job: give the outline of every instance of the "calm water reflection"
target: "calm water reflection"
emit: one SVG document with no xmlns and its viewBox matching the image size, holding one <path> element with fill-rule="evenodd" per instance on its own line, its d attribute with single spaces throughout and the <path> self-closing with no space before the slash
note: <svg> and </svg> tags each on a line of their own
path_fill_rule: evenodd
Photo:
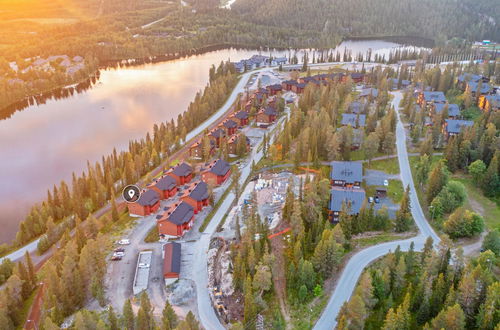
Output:
<svg viewBox="0 0 500 330">
<path fill-rule="evenodd" d="M 204 87 L 208 80 L 208 70 L 211 65 L 229 59 L 236 61 L 253 55 L 257 51 L 226 49 L 164 63 L 149 64 L 130 68 L 105 70 L 101 72 L 99 82 L 91 89 L 62 100 L 49 100 L 45 104 L 32 106 L 15 113 L 10 118 L 0 121 L 0 219 L 2 226 L 0 233 L 0 242 L 10 241 L 15 235 L 19 224 L 33 203 L 43 199 L 48 188 L 63 179 L 69 181 L 72 172 L 81 172 L 86 166 L 86 160 L 94 162 L 100 159 L 102 155 L 110 153 L 115 146 L 119 151 L 128 147 L 128 140 L 141 138 L 152 129 L 153 124 L 172 119 L 185 110 L 194 97 L 195 93 Z M 399 44 L 385 41 L 372 40 L 368 41 L 347 41 L 338 47 L 341 52 L 346 47 L 352 49 L 353 54 L 373 48 L 373 53 L 386 54 Z M 288 52 L 274 52 L 273 55 L 281 55 Z"/>
</svg>

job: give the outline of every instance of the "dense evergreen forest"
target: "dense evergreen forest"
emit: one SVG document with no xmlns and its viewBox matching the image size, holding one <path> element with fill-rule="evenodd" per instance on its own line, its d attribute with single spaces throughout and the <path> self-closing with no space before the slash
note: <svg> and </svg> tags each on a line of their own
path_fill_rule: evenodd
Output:
<svg viewBox="0 0 500 330">
<path fill-rule="evenodd" d="M 382 329 L 387 330 L 422 329 L 498 329 L 500 318 L 500 284 L 495 274 L 498 270 L 498 260 L 492 251 L 484 251 L 477 259 L 465 260 L 460 252 L 451 253 L 451 241 L 445 240 L 441 242 L 437 251 L 432 249 L 432 240 L 429 238 L 422 253 L 417 253 L 412 249 L 404 254 L 398 249 L 367 269 L 361 277 L 353 295 L 349 301 L 344 304 L 337 318 L 338 323 L 336 329 Z"/>
<path fill-rule="evenodd" d="M 209 117 L 223 104 L 238 81 L 233 64 L 222 63 L 217 67 L 212 67 L 209 73 L 210 80 L 205 89 L 198 93 L 185 112 L 177 117 L 177 121 L 164 122 L 154 126 L 152 136 L 148 132 L 145 138 L 138 141 L 130 141 L 128 150 L 118 153 L 115 149 L 112 154 L 102 158 L 102 161 L 95 164 L 88 163 L 87 171 L 79 175 L 73 173 L 71 185 L 63 181 L 47 192 L 47 199 L 40 204 L 33 207 L 27 217 L 20 225 L 20 229 L 16 237 L 14 245 L 19 246 L 45 233 L 38 246 L 39 252 L 45 252 L 56 241 L 61 237 L 68 228 L 73 228 L 82 219 L 86 219 L 90 214 L 104 206 L 108 200 L 112 199 L 112 217 L 116 222 L 118 218 L 114 197 L 126 183 L 136 182 L 144 175 L 160 164 L 179 148 L 179 142 L 185 138 L 186 134 Z M 4 243 L 2 250 L 7 248 Z"/>
<path fill-rule="evenodd" d="M 486 38 L 496 39 L 500 38 L 500 32 L 495 23 L 500 20 L 500 15 L 498 9 L 498 3 L 493 0 L 465 1 L 458 2 L 453 0 L 426 0 L 422 1 L 404 0 L 377 0 L 373 1 L 359 0 L 338 0 L 334 1 L 316 0 L 309 1 L 291 0 L 239 0 L 233 5 L 234 10 L 240 14 L 247 20 L 260 24 L 303 30 L 313 30 L 318 32 L 320 36 L 331 34 L 340 34 L 344 36 L 370 36 L 409 35 L 429 38 L 439 41 L 445 41 L 454 37 L 459 37 L 471 40 Z"/>
</svg>

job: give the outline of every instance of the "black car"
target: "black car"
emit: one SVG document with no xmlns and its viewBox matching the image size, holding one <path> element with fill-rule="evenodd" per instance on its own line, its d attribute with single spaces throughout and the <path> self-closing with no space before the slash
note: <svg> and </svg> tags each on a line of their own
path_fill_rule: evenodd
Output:
<svg viewBox="0 0 500 330">
<path fill-rule="evenodd" d="M 118 261 L 122 260 L 122 257 L 120 256 L 113 255 L 115 256 L 112 256 L 111 260 L 114 261 Z"/>
<path fill-rule="evenodd" d="M 123 248 L 117 248 L 113 251 L 116 252 L 125 252 L 125 249 Z"/>
</svg>

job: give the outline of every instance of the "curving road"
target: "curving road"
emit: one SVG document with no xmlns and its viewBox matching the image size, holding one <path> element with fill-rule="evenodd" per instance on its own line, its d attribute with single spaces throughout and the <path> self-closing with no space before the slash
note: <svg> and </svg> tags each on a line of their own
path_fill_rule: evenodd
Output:
<svg viewBox="0 0 500 330">
<path fill-rule="evenodd" d="M 181 142 L 181 146 L 188 144 L 193 139 L 220 120 L 225 113 L 228 112 L 240 93 L 244 93 L 247 84 L 251 75 L 265 71 L 272 70 L 272 68 L 267 67 L 257 70 L 256 70 L 242 74 L 239 81 L 226 101 L 218 111 L 201 124 L 186 135 L 186 141 Z M 0 257 L 0 263 L 7 258 L 13 261 L 17 261 L 23 258 L 26 251 L 32 255 L 32 257 L 36 257 L 35 253 L 36 253 L 38 244 L 40 237 L 26 245 L 14 251 L 3 257 Z M 98 218 L 110 210 L 111 206 L 109 203 L 93 213 L 94 217 Z M 164 165 L 164 164 L 152 171 L 153 176 L 163 169 Z M 123 201 L 121 195 L 116 199 L 116 203 L 119 204 Z M 53 253 L 49 251 L 48 255 L 43 258 L 44 260 Z M 173 155 L 180 155 L 179 151 Z"/>
<path fill-rule="evenodd" d="M 367 248 L 355 254 L 348 262 L 342 273 L 330 298 L 328 304 L 314 328 L 318 330 L 331 329 L 336 326 L 336 318 L 342 305 L 349 300 L 354 290 L 358 280 L 365 267 L 378 258 L 396 249 L 399 244 L 402 251 L 407 251 L 412 241 L 417 251 L 423 249 L 426 239 L 430 236 L 434 240 L 434 244 L 439 243 L 440 239 L 426 220 L 418 199 L 412 177 L 411 172 L 406 145 L 406 133 L 398 111 L 397 112 L 396 143 L 402 182 L 404 186 L 410 185 L 410 193 L 411 209 L 412 215 L 419 230 L 419 235 L 410 239 L 384 243 Z M 396 110 L 399 108 L 399 104 L 402 98 L 402 92 L 394 92 L 392 104 Z"/>
<path fill-rule="evenodd" d="M 200 238 L 195 244 L 194 250 L 196 251 L 192 280 L 196 283 L 197 303 L 199 320 L 205 329 L 215 330 L 218 329 L 224 329 L 215 312 L 211 302 L 208 290 L 208 281 L 207 254 L 211 237 L 214 234 L 219 223 L 230 210 L 235 197 L 234 193 L 231 191 L 226 197 L 215 214 Z M 252 166 L 252 159 L 256 164 L 263 156 L 262 150 L 259 150 L 260 142 L 257 146 L 253 147 L 250 157 L 250 161 L 241 170 L 241 174 L 239 182 L 242 186 L 251 174 Z M 279 128 L 287 116 L 283 116 L 274 127 L 273 125 L 270 129 Z M 278 129 L 271 134 L 270 140 L 272 143 Z"/>
</svg>

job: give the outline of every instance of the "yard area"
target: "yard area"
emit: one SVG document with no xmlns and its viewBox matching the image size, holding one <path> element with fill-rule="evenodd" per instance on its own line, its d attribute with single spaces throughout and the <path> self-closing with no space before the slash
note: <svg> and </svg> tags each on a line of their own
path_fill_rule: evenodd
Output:
<svg viewBox="0 0 500 330">
<path fill-rule="evenodd" d="M 473 184 L 471 177 L 461 174 L 463 175 L 454 175 L 453 180 L 459 181 L 465 185 L 468 196 L 465 202 L 465 206 L 466 208 L 479 213 L 483 216 L 486 225 L 489 230 L 497 229 L 500 230 L 500 207 L 497 203 L 490 199 L 486 197 L 478 187 Z"/>
<path fill-rule="evenodd" d="M 389 174 L 399 174 L 400 172 L 398 158 L 390 158 L 388 159 L 373 161 L 370 163 L 364 163 L 367 164 L 365 168 L 370 169 L 382 171 Z"/>
</svg>

